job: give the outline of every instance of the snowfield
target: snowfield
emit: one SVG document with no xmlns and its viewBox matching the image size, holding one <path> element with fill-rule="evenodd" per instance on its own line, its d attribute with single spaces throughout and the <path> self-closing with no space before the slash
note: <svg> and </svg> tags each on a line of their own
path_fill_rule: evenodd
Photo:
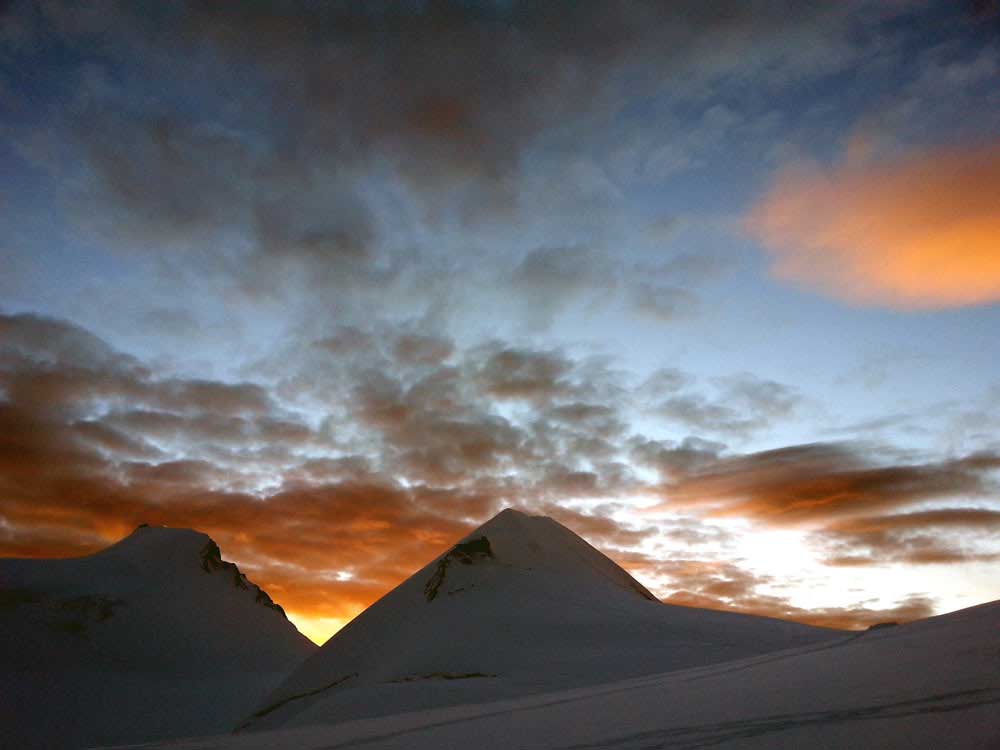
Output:
<svg viewBox="0 0 1000 750">
<path fill-rule="evenodd" d="M 771 619 L 662 604 L 619 566 L 568 529 L 549 518 L 505 510 L 363 612 L 290 675 L 241 725 L 243 731 L 339 722 L 453 705 L 485 702 L 595 684 L 745 657 L 796 646 L 841 640 L 844 633 Z"/>
<path fill-rule="evenodd" d="M 509 748 L 741 748 L 1000 749 L 1000 601 L 905 625 L 857 633 L 816 628 L 771 619 L 662 604 L 615 563 L 555 521 L 507 510 L 477 529 L 366 610 L 318 650 L 298 633 L 268 596 L 225 561 L 212 540 L 194 531 L 145 527 L 99 554 L 72 560 L 0 560 L 0 656 L 0 747 L 21 750 L 99 745 L 200 750 L 275 750 Z"/>
<path fill-rule="evenodd" d="M 703 667 L 511 700 L 415 712 L 343 723 L 168 743 L 156 747 L 189 750 L 325 750 L 347 748 L 423 750 L 468 747 L 488 749 L 681 749 L 710 747 L 728 750 L 877 748 L 885 750 L 956 749 L 994 750 L 1000 746 L 1000 603 L 996 602 L 902 626 L 848 636 L 821 644 Z"/>
<path fill-rule="evenodd" d="M 226 731 L 316 647 L 299 633 L 270 598 L 229 563 L 222 561 L 219 549 L 207 535 L 184 529 L 141 527 L 130 536 L 93 556 L 60 560 L 1 559 L 0 568 L 0 747 L 21 750 L 36 748 L 70 748 Z"/>
</svg>

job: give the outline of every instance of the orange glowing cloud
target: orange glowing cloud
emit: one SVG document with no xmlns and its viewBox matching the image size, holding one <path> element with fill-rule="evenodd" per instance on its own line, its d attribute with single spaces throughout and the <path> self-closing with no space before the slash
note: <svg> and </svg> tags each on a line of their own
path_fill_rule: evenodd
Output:
<svg viewBox="0 0 1000 750">
<path fill-rule="evenodd" d="M 772 272 L 776 277 L 854 303 L 885 306 L 901 309 L 938 309 L 1000 302 L 1000 141 L 974 150 L 941 149 L 890 162 L 849 162 L 833 169 L 801 168 L 781 172 L 764 198 L 753 208 L 746 223 L 750 233 L 764 245 L 773 259 Z"/>
</svg>

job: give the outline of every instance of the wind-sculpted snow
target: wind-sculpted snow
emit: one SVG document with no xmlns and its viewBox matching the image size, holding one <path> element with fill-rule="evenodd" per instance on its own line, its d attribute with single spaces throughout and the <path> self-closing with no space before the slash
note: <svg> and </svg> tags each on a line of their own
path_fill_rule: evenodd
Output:
<svg viewBox="0 0 1000 750">
<path fill-rule="evenodd" d="M 312 726 L 169 744 L 173 750 L 343 750 L 429 750 L 473 746 L 480 750 L 691 750 L 698 748 L 740 750 L 877 748 L 881 750 L 990 750 L 1000 746 L 1000 601 L 938 617 L 756 657 L 566 691 L 347 722 L 334 726 Z"/>
<path fill-rule="evenodd" d="M 477 529 L 356 618 L 294 672 L 241 726 L 244 730 L 338 722 L 414 710 L 515 697 L 723 661 L 795 646 L 837 640 L 844 634 L 771 619 L 664 605 L 619 566 L 556 521 L 507 510 Z M 483 675 L 475 679 L 411 679 L 415 675 Z M 356 674 L 358 678 L 323 689 L 345 674 Z"/>
<path fill-rule="evenodd" d="M 192 530 L 142 527 L 125 539 L 92 556 L 59 560 L 0 559 L 0 726 L 4 727 L 0 746 L 29 750 L 33 748 L 73 748 L 102 743 L 148 740 L 228 729 L 314 648 L 286 619 L 282 610 L 232 563 L 223 561 L 217 545 L 207 536 Z"/>
</svg>

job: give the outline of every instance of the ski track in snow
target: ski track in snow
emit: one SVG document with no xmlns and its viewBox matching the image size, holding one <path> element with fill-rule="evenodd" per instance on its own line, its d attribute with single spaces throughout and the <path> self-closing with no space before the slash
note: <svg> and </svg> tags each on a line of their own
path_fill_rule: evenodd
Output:
<svg viewBox="0 0 1000 750">
<path fill-rule="evenodd" d="M 583 743 L 562 746 L 559 750 L 597 750 L 602 748 L 624 750 L 656 750 L 667 748 L 674 750 L 686 750 L 720 745 L 732 740 L 756 737 L 808 726 L 859 721 L 894 719 L 910 716 L 957 711 L 1000 703 L 1000 687 L 950 692 L 902 702 L 835 710 L 774 715 L 713 724 L 679 727 L 638 733 L 595 743 Z"/>
</svg>

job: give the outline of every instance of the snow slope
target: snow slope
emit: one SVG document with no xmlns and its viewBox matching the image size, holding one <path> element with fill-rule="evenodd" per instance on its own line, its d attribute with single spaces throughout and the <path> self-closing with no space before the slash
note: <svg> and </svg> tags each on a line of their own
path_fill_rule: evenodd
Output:
<svg viewBox="0 0 1000 750">
<path fill-rule="evenodd" d="M 663 748 L 675 750 L 708 747 L 731 750 L 878 748 L 882 750 L 994 750 L 1000 747 L 1000 601 L 910 624 L 859 634 L 829 642 L 756 657 L 585 688 L 485 704 L 452 707 L 342 723 L 162 744 L 157 747 L 179 750 L 327 750 L 362 747 L 368 750 L 425 750 L 474 746 L 481 750 L 561 748 L 565 750 Z"/>
<path fill-rule="evenodd" d="M 190 735 L 227 729 L 316 648 L 295 629 L 264 591 L 247 580 L 232 563 L 223 562 L 218 548 L 207 535 L 184 529 L 140 527 L 127 538 L 96 554 L 81 558 L 52 560 L 0 559 L 0 727 L 0 748 L 66 748 Z"/>
<path fill-rule="evenodd" d="M 770 619 L 662 604 L 616 564 L 554 520 L 505 510 L 366 610 L 306 661 L 239 726 L 243 731 L 344 721 L 423 709 L 509 698 L 730 660 L 786 648 L 844 638 L 844 633 Z"/>
</svg>

